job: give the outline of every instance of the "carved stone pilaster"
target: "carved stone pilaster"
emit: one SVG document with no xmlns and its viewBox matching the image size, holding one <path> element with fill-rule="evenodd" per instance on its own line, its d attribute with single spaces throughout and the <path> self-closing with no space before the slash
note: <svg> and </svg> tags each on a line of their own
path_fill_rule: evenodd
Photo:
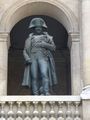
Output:
<svg viewBox="0 0 90 120">
<path fill-rule="evenodd" d="M 80 74 L 81 76 L 80 62 L 80 34 L 78 33 L 69 33 L 69 38 L 68 45 L 70 49 L 71 63 L 71 83 L 72 91 L 72 95 L 79 95 L 81 93 L 82 85 L 81 77 Z"/>
<path fill-rule="evenodd" d="M 8 60 L 8 38 L 9 34 L 7 33 L 0 33 L 0 95 L 7 95 L 7 68 L 8 64 L 7 66 L 8 62 L 7 63 Z"/>
</svg>

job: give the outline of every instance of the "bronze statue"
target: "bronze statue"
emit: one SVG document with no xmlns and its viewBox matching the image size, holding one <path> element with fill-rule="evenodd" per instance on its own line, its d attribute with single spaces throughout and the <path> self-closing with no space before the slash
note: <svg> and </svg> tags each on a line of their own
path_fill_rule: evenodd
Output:
<svg viewBox="0 0 90 120">
<path fill-rule="evenodd" d="M 25 60 L 26 64 L 24 74 L 22 85 L 24 86 L 28 86 L 32 88 L 33 95 L 50 95 L 50 86 L 51 86 L 58 83 L 57 82 L 55 67 L 54 58 L 53 60 L 52 52 L 55 51 L 56 46 L 55 45 L 53 39 L 54 38 L 47 33 L 48 32 L 43 31 L 43 27 L 45 29 L 47 29 L 47 26 L 45 22 L 42 18 L 33 18 L 30 23 L 30 24 L 29 28 L 34 30 L 34 32 L 29 34 L 29 36 L 26 40 L 25 42 L 25 46 L 23 52 L 23 53 Z"/>
</svg>

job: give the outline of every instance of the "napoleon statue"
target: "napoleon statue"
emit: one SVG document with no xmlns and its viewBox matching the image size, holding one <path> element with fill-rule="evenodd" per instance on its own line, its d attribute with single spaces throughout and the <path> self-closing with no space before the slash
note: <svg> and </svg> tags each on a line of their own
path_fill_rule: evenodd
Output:
<svg viewBox="0 0 90 120">
<path fill-rule="evenodd" d="M 25 46 L 23 52 L 24 57 L 25 61 L 25 68 L 24 75 L 23 79 L 22 86 L 27 86 L 31 88 L 32 90 L 32 94 L 35 95 L 50 95 L 50 87 L 51 87 L 56 84 L 57 84 L 57 80 L 56 76 L 55 65 L 53 57 L 52 52 L 55 51 L 56 46 L 55 45 L 53 39 L 53 37 L 48 34 L 45 30 L 47 29 L 47 26 L 45 22 L 42 18 L 33 18 L 30 23 L 29 27 L 31 30 L 32 28 L 34 32 L 30 33 L 28 37 L 25 42 Z"/>
</svg>

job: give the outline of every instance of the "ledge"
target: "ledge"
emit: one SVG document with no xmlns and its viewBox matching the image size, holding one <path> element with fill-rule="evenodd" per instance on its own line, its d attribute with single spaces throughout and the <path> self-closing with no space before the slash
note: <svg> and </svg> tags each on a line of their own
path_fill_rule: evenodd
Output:
<svg viewBox="0 0 90 120">
<path fill-rule="evenodd" d="M 80 96 L 0 96 L 0 102 L 4 101 L 2 102 L 7 101 L 23 101 L 21 102 L 26 101 L 81 101 Z"/>
</svg>

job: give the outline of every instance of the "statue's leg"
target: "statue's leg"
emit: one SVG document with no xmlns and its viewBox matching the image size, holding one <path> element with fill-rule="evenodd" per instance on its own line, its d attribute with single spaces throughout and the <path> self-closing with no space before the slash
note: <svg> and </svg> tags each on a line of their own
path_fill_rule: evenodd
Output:
<svg viewBox="0 0 90 120">
<path fill-rule="evenodd" d="M 42 79 L 42 83 L 44 95 L 49 95 L 50 94 L 49 91 L 49 83 L 48 70 L 48 61 L 44 59 L 40 59 L 39 62 L 40 71 Z"/>
<path fill-rule="evenodd" d="M 37 60 L 33 60 L 31 66 L 31 72 L 32 86 L 32 91 L 34 95 L 39 95 L 38 87 L 37 80 L 38 72 L 37 74 L 38 70 L 38 65 Z"/>
</svg>

